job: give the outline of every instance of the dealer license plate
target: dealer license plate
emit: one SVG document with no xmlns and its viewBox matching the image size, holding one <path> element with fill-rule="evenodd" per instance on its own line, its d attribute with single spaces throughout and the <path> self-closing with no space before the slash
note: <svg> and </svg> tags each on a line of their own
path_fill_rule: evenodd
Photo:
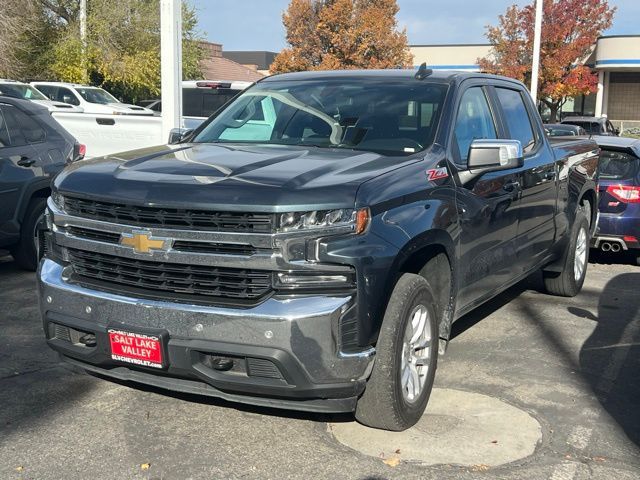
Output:
<svg viewBox="0 0 640 480">
<path fill-rule="evenodd" d="M 163 356 L 161 340 L 159 336 L 132 332 L 115 329 L 109 329 L 108 331 L 110 342 L 112 359 L 141 366 L 157 368 L 163 368 Z"/>
</svg>

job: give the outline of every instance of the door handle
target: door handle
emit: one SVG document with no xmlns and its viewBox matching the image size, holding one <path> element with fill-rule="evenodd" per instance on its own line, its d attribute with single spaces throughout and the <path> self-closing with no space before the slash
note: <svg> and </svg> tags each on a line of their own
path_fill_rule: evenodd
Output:
<svg viewBox="0 0 640 480">
<path fill-rule="evenodd" d="M 520 182 L 516 181 L 511 181 L 513 182 L 508 182 L 503 186 L 503 190 L 510 193 L 517 192 L 521 189 L 521 187 Z"/>
<path fill-rule="evenodd" d="M 21 156 L 19 160 L 17 161 L 17 165 L 24 167 L 31 167 L 36 161 L 35 159 L 29 158 L 25 156 Z"/>
</svg>

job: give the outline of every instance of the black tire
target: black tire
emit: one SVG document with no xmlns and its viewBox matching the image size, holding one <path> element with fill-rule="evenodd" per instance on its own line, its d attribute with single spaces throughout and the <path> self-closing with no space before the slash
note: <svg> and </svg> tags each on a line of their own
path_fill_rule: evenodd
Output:
<svg viewBox="0 0 640 480">
<path fill-rule="evenodd" d="M 436 315 L 435 300 L 432 289 L 424 278 L 418 275 L 405 273 L 401 276 L 392 293 L 385 313 L 376 347 L 376 357 L 372 373 L 364 392 L 357 404 L 355 415 L 357 420 L 363 424 L 371 427 L 394 431 L 402 431 L 414 425 L 421 417 L 426 407 L 433 385 L 438 356 L 438 324 L 440 319 Z M 423 305 L 428 313 L 431 341 L 428 348 L 429 365 L 424 377 L 424 384 L 420 393 L 413 401 L 407 401 L 403 392 L 400 368 L 402 363 L 405 331 L 413 311 Z"/>
<path fill-rule="evenodd" d="M 33 198 L 30 202 L 25 213 L 21 227 L 20 243 L 13 247 L 10 251 L 17 264 L 22 268 L 26 270 L 35 271 L 39 262 L 37 242 L 34 236 L 34 233 L 44 213 L 46 206 L 46 198 Z"/>
<path fill-rule="evenodd" d="M 561 272 L 557 272 L 543 271 L 543 275 L 544 285 L 547 293 L 557 296 L 572 297 L 578 294 L 582 288 L 586 275 L 589 257 L 589 244 L 590 240 L 589 225 L 584 209 L 580 208 L 576 213 L 576 218 L 573 227 L 571 231 L 571 235 L 565 256 L 565 261 Z M 575 270 L 576 258 L 576 247 L 581 229 L 586 233 L 586 256 L 584 262 L 584 268 L 580 278 L 576 278 Z"/>
</svg>

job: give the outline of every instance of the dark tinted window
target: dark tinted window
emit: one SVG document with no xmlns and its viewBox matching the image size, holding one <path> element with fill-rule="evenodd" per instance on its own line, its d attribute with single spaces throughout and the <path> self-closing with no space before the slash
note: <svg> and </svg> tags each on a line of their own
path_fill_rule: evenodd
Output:
<svg viewBox="0 0 640 480">
<path fill-rule="evenodd" d="M 639 158 L 627 152 L 612 150 L 602 150 L 600 156 L 599 168 L 600 178 L 617 180 L 632 179 L 637 175 L 640 163 Z"/>
<path fill-rule="evenodd" d="M 239 90 L 225 89 L 197 88 L 183 88 L 183 116 L 208 117 L 214 113 L 240 92 Z"/>
<path fill-rule="evenodd" d="M 57 89 L 56 87 L 47 86 L 45 85 L 40 85 L 36 86 L 36 88 L 51 100 L 54 100 L 56 95 Z"/>
<path fill-rule="evenodd" d="M 563 123 L 579 126 L 583 128 L 588 134 L 598 134 L 602 133 L 602 131 L 599 123 L 595 122 L 583 121 L 563 121 Z"/>
<path fill-rule="evenodd" d="M 45 132 L 31 116 L 27 115 L 13 106 L 2 107 L 3 109 L 8 128 L 12 146 L 20 146 L 29 143 L 38 143 L 44 141 L 46 136 Z"/>
<path fill-rule="evenodd" d="M 0 148 L 10 146 L 10 139 L 8 130 L 7 126 L 2 110 L 3 107 L 0 107 Z"/>
<path fill-rule="evenodd" d="M 511 139 L 520 140 L 524 153 L 530 152 L 534 148 L 535 142 L 535 138 L 531 123 L 531 121 L 522 96 L 520 91 L 503 88 L 496 88 L 497 95 L 503 111 Z"/>
<path fill-rule="evenodd" d="M 70 89 L 63 87 L 58 87 L 57 95 L 56 96 L 56 100 L 65 103 L 75 105 L 79 105 L 80 103 L 78 99 Z"/>
<path fill-rule="evenodd" d="M 454 132 L 455 136 L 455 140 L 461 160 L 467 162 L 469 148 L 473 140 L 478 139 L 497 139 L 496 131 L 492 115 L 484 92 L 481 87 L 474 87 L 469 89 L 463 94 L 458 110 Z"/>
</svg>

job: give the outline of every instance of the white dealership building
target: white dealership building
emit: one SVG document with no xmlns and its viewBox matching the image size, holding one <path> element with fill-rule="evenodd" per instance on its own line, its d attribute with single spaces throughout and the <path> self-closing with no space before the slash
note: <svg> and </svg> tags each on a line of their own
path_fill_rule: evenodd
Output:
<svg viewBox="0 0 640 480">
<path fill-rule="evenodd" d="M 584 61 L 598 73 L 598 90 L 593 94 L 572 99 L 566 102 L 562 109 L 563 115 L 572 114 L 606 116 L 615 124 L 623 129 L 631 127 L 640 127 L 640 35 L 617 35 L 599 37 L 590 56 Z M 457 44 L 455 45 L 411 45 L 411 49 L 416 67 L 425 61 L 432 69 L 475 71 L 480 71 L 476 59 L 490 56 L 491 46 L 487 44 Z"/>
</svg>

